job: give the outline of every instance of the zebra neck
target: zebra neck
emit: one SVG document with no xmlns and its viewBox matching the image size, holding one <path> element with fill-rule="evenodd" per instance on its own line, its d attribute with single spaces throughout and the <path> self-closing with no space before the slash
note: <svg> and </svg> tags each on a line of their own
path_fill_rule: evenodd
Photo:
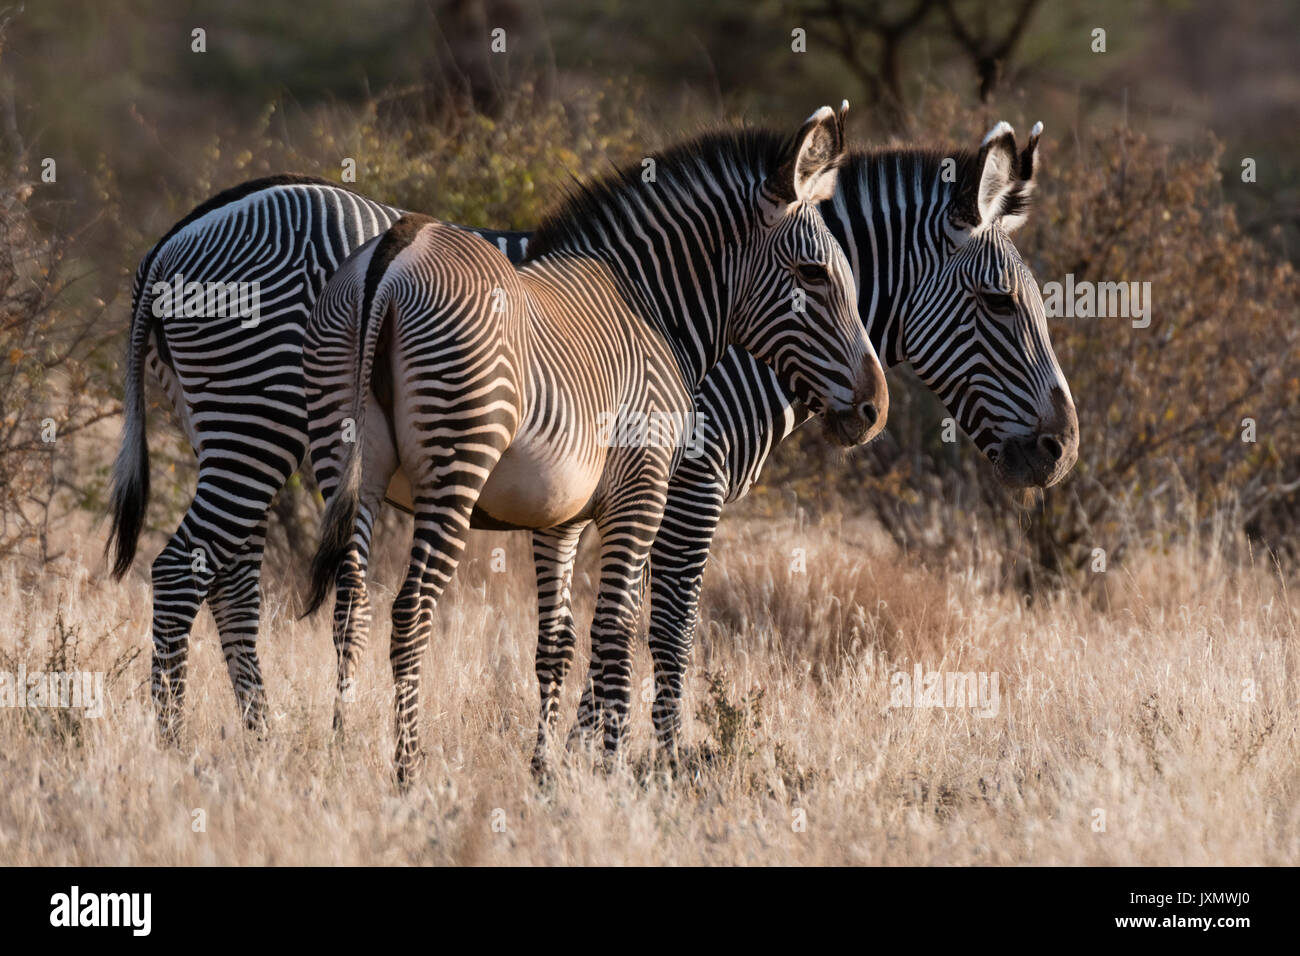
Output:
<svg viewBox="0 0 1300 956">
<path fill-rule="evenodd" d="M 727 279 L 729 257 L 724 249 L 710 248 L 691 230 L 682 230 L 686 235 L 665 247 L 621 243 L 601 255 L 616 274 L 633 309 L 661 336 L 676 361 L 683 383 L 694 393 L 708 374 L 729 345 L 724 334 L 724 318 L 731 313 L 734 282 Z M 666 234 L 647 229 L 649 235 Z"/>
<path fill-rule="evenodd" d="M 828 226 L 843 248 L 858 282 L 859 313 L 875 350 L 885 368 L 907 361 L 904 331 L 905 307 L 920 277 L 937 265 L 943 246 L 943 220 L 948 208 L 952 185 L 942 182 L 941 169 L 928 154 L 896 150 L 877 153 L 853 154 L 840 172 L 836 194 L 819 207 Z"/>
</svg>

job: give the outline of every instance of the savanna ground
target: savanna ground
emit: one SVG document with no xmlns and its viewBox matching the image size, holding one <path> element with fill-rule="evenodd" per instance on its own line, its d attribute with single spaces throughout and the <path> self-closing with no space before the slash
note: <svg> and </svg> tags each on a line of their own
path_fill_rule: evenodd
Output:
<svg viewBox="0 0 1300 956">
<path fill-rule="evenodd" d="M 99 720 L 51 710 L 0 712 L 0 862 L 8 864 L 1295 864 L 1300 858 L 1300 770 L 1297 766 L 1296 670 L 1300 623 L 1294 590 L 1263 561 L 1233 571 L 1194 545 L 1132 561 L 1089 593 L 1065 590 L 1029 603 L 984 581 L 977 563 L 964 575 L 938 575 L 899 555 L 864 523 L 820 525 L 742 518 L 725 521 L 710 571 L 701 641 L 687 703 L 694 772 L 674 778 L 648 772 L 649 706 L 637 695 L 626 768 L 603 774 L 576 756 L 545 790 L 529 774 L 537 692 L 532 670 L 535 618 L 526 538 L 479 534 L 440 611 L 424 678 L 425 774 L 408 794 L 392 782 L 391 679 L 385 654 L 387 615 L 380 609 L 344 740 L 332 734 L 333 650 L 324 620 L 295 621 L 293 593 L 273 585 L 265 607 L 261 653 L 274 717 L 268 738 L 260 742 L 241 730 L 210 616 L 201 615 L 192 649 L 188 737 L 179 749 L 159 744 L 148 697 L 149 588 L 140 574 L 117 586 L 104 585 L 93 534 L 37 578 L 8 565 L 0 573 L 0 646 L 17 648 L 28 661 L 45 661 L 59 644 L 76 666 L 109 672 L 111 702 Z M 996 717 L 976 716 L 970 708 L 890 709 L 890 675 L 922 670 L 997 672 L 1001 699 Z M 578 577 L 579 603 L 590 613 L 590 564 Z M 506 547 L 507 571 L 488 570 L 494 547 Z M 805 547 L 807 572 L 791 571 L 791 551 Z M 381 609 L 397 576 L 380 572 Z M 648 652 L 638 652 L 638 680 L 649 680 Z M 579 682 L 571 678 L 565 713 L 573 715 Z"/>
</svg>

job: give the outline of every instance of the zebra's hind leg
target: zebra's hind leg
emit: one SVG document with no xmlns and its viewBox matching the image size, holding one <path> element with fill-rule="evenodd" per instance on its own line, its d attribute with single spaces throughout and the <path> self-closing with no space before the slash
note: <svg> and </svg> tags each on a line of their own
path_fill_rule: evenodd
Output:
<svg viewBox="0 0 1300 956">
<path fill-rule="evenodd" d="M 367 502 L 362 502 L 352 545 L 336 578 L 336 597 L 333 620 L 333 637 L 337 658 L 337 692 L 333 722 L 334 731 L 340 734 L 344 731 L 346 707 L 355 702 L 357 673 L 362 655 L 367 644 L 373 619 L 366 579 L 369 550 L 376 510 Z"/>
<path fill-rule="evenodd" d="M 531 766 L 535 776 L 545 777 L 550 761 L 550 743 L 553 738 L 558 717 L 559 701 L 565 678 L 573 660 L 576 641 L 576 629 L 573 617 L 571 591 L 573 568 L 582 531 L 589 522 L 583 520 L 554 528 L 534 532 L 533 543 L 538 592 L 539 632 L 535 663 L 540 699 L 538 735 Z"/>
<path fill-rule="evenodd" d="M 487 429 L 488 416 L 460 421 L 450 415 L 443 419 L 445 432 L 461 435 L 444 445 L 428 446 L 412 440 L 400 459 L 412 480 L 414 523 L 409 570 L 393 605 L 390 658 L 395 684 L 395 759 L 398 785 L 404 788 L 413 780 L 423 760 L 418 734 L 420 670 L 429 641 L 435 607 L 456 570 L 464 552 L 472 513 L 487 480 L 513 435 L 513 421 L 508 428 Z M 376 484 L 386 487 L 390 476 L 385 474 Z"/>
<path fill-rule="evenodd" d="M 652 712 L 657 744 L 670 763 L 676 765 L 682 720 L 682 692 L 696 628 L 703 575 L 728 488 L 721 472 L 705 463 L 687 461 L 679 468 L 669 488 L 664 515 L 650 555 L 651 609 L 648 641 L 654 670 L 655 696 Z"/>
<path fill-rule="evenodd" d="M 194 544 L 183 524 L 152 564 L 153 604 L 153 653 L 151 669 L 151 693 L 161 736 L 169 743 L 177 743 L 184 733 L 184 700 L 187 680 L 188 640 L 194 617 L 207 594 L 215 572 L 204 548 Z"/>
<path fill-rule="evenodd" d="M 410 568 L 393 606 L 390 658 L 395 684 L 395 762 L 398 785 L 404 788 L 410 784 L 422 766 L 423 756 L 419 742 L 420 674 L 424 654 L 429 644 L 433 615 L 438 600 L 453 576 L 464 551 L 474 500 L 466 501 L 461 489 L 452 488 L 453 493 L 434 500 L 416 501 L 416 516 Z"/>
<path fill-rule="evenodd" d="M 260 575 L 266 539 L 267 521 L 265 517 L 240 551 L 214 577 L 207 597 L 217 626 L 238 708 L 246 727 L 263 737 L 267 731 L 266 696 L 256 649 L 260 617 Z"/>
<path fill-rule="evenodd" d="M 183 709 L 187 670 L 188 640 L 194 619 L 202 602 L 208 599 L 215 577 L 232 564 L 253 535 L 264 535 L 270 504 L 298 460 L 288 453 L 270 481 L 255 481 L 206 460 L 201 461 L 195 496 L 179 528 L 153 564 L 153 654 L 151 690 L 163 738 L 175 741 L 183 731 Z M 227 594 L 257 595 L 256 584 L 261 552 L 260 544 L 250 554 L 258 558 L 226 584 Z M 256 686 L 262 686 L 255 655 L 244 653 L 239 666 L 253 668 Z M 230 617 L 248 621 L 247 611 Z M 245 701 L 239 700 L 241 711 L 245 711 Z"/>
<path fill-rule="evenodd" d="M 600 582 L 592 628 L 593 692 L 604 736 L 604 755 L 607 766 L 612 765 L 620 750 L 631 706 L 632 650 L 640 619 L 640 592 L 643 574 L 662 514 L 667 482 L 644 481 L 620 491 L 621 505 L 610 510 L 598 523 L 601 533 Z"/>
</svg>

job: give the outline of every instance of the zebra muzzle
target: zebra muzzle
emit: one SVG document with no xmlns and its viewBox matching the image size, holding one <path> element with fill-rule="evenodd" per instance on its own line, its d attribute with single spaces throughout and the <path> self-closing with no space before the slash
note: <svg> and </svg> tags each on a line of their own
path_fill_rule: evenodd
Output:
<svg viewBox="0 0 1300 956">
<path fill-rule="evenodd" d="M 824 431 L 828 439 L 844 447 L 862 444 L 874 438 L 883 430 L 887 416 L 889 400 L 888 388 L 882 368 L 873 355 L 864 360 L 851 405 L 840 407 L 831 406 L 824 416 Z"/>
<path fill-rule="evenodd" d="M 846 447 L 860 444 L 875 436 L 883 425 L 883 416 L 880 409 L 873 400 L 862 401 L 851 407 L 828 412 L 824 418 L 826 435 L 836 443 Z"/>
</svg>

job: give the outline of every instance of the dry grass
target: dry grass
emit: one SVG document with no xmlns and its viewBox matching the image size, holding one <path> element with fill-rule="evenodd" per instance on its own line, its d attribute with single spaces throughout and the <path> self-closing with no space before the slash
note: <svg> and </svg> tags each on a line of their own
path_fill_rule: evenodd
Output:
<svg viewBox="0 0 1300 956">
<path fill-rule="evenodd" d="M 535 701 L 531 575 L 523 537 L 479 537 L 445 605 L 426 671 L 423 736 L 429 758 L 423 783 L 401 796 L 391 781 L 390 681 L 383 638 L 369 648 L 348 738 L 336 743 L 330 731 L 333 653 L 324 621 L 295 622 L 281 588 L 266 601 L 261 652 L 274 714 L 271 738 L 259 744 L 240 731 L 211 619 L 203 614 L 192 654 L 188 742 L 182 750 L 159 747 L 147 699 L 147 642 L 150 592 L 141 573 L 120 586 L 104 583 L 91 534 L 60 569 L 29 579 L 14 564 L 0 568 L 0 648 L 33 669 L 49 658 L 60 612 L 83 669 L 124 668 L 104 718 L 58 723 L 0 709 L 0 864 L 547 864 L 572 863 L 1008 864 L 1294 864 L 1300 861 L 1300 773 L 1297 769 L 1296 654 L 1300 631 L 1295 595 L 1263 567 L 1233 572 L 1188 550 L 1138 559 L 1108 573 L 1104 594 L 1066 594 L 1033 605 L 986 587 L 979 569 L 942 579 L 908 563 L 862 528 L 730 520 L 723 528 L 710 576 L 689 712 L 721 708 L 739 721 L 739 739 L 689 781 L 568 767 L 549 792 L 537 789 L 529 773 Z M 964 709 L 889 710 L 889 675 L 920 662 L 925 670 L 998 671 L 1002 699 L 997 717 L 981 718 Z M 629 754 L 635 767 L 649 750 L 649 707 L 638 699 Z M 487 555 L 506 545 L 512 573 L 491 574 Z M 704 672 L 723 673 L 721 702 L 709 696 Z M 807 574 L 787 570 L 795 547 L 806 548 Z M 690 739 L 720 749 L 697 718 Z M 648 678 L 648 654 L 638 650 L 639 678 Z M 204 833 L 192 828 L 197 808 L 207 816 Z M 1245 680 L 1255 681 L 1254 702 L 1242 700 Z M 1105 811 L 1105 832 L 1094 831 L 1095 810 Z"/>
</svg>

